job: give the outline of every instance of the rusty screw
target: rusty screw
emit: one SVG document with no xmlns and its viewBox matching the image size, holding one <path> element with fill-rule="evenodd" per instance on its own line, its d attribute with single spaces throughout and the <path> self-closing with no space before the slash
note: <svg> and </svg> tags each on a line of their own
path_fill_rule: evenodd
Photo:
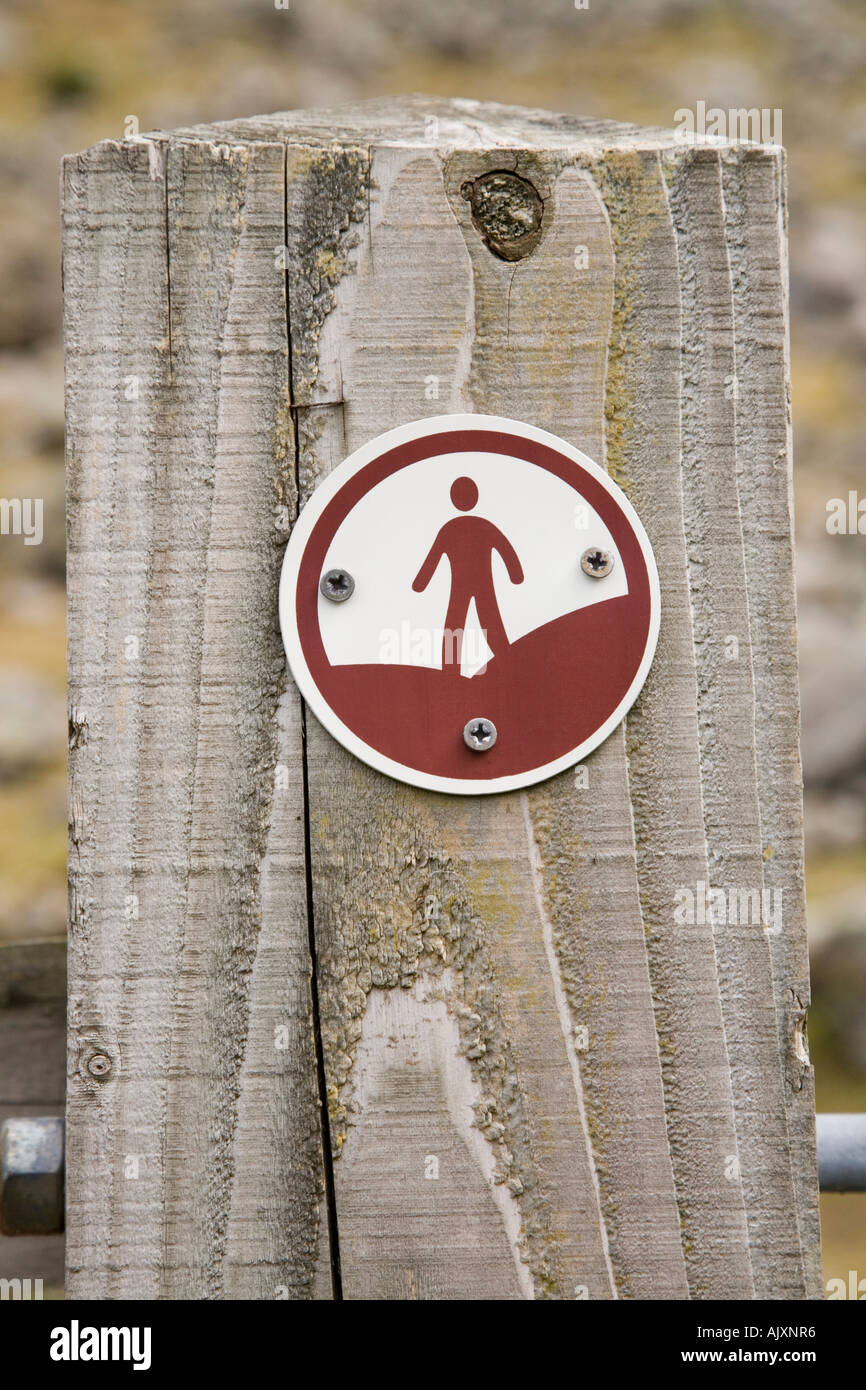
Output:
<svg viewBox="0 0 866 1390">
<path fill-rule="evenodd" d="M 0 1231 L 6 1235 L 40 1235 L 60 1233 L 64 1227 L 64 1120 L 58 1117 L 7 1118 L 0 1126 Z"/>
<path fill-rule="evenodd" d="M 87 1063 L 87 1070 L 93 1078 L 101 1079 L 108 1075 L 112 1067 L 112 1060 L 105 1054 L 97 1053 L 90 1057 Z"/>
<path fill-rule="evenodd" d="M 339 603 L 344 602 L 351 597 L 355 587 L 355 580 L 349 572 L 343 569 L 331 569 L 325 573 L 320 582 L 320 591 L 324 597 L 333 602 Z"/>
<path fill-rule="evenodd" d="M 463 731 L 464 741 L 469 748 L 477 752 L 487 751 L 496 743 L 498 736 L 496 727 L 491 720 L 481 717 L 475 717 L 467 722 Z"/>
<path fill-rule="evenodd" d="M 592 547 L 584 552 L 581 558 L 581 568 L 585 574 L 593 578 L 603 578 L 610 574 L 614 566 L 614 556 L 612 552 L 598 547 Z"/>
</svg>

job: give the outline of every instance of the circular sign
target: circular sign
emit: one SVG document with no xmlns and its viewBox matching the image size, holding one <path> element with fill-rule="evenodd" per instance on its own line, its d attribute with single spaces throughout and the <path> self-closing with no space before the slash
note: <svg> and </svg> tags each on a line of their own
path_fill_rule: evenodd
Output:
<svg viewBox="0 0 866 1390">
<path fill-rule="evenodd" d="M 631 503 L 600 467 L 572 446 L 545 431 L 501 417 L 447 414 L 390 430 L 356 451 L 324 480 L 301 511 L 286 549 L 280 585 L 280 621 L 290 668 L 304 698 L 325 728 L 352 753 L 381 772 L 422 788 L 464 794 L 493 793 L 528 786 L 580 761 L 612 732 L 635 700 L 649 671 L 658 634 L 660 606 L 658 576 L 649 540 Z"/>
</svg>

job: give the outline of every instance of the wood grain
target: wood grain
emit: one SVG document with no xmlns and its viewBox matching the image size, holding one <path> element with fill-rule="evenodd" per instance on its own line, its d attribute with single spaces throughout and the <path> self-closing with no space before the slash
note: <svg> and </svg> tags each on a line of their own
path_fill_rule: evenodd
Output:
<svg viewBox="0 0 866 1390">
<path fill-rule="evenodd" d="M 737 1172 L 743 1186 L 756 1297 L 791 1297 L 804 1283 L 798 1243 L 791 1240 L 792 1181 L 787 1149 L 781 1050 L 774 1001 L 769 935 L 776 925 L 751 912 L 744 923 L 739 909 L 740 893 L 752 894 L 763 886 L 763 856 L 755 761 L 755 694 L 749 650 L 750 623 L 737 466 L 733 312 L 719 156 L 700 152 L 682 164 L 672 182 L 671 198 L 678 220 L 681 270 L 686 308 L 683 343 L 684 376 L 683 445 L 685 516 L 698 678 L 698 711 L 709 886 L 737 896 L 738 913 L 713 926 L 737 1128 Z"/>
<path fill-rule="evenodd" d="M 708 1296 L 711 1289 L 726 1288 L 748 1297 L 752 1287 L 745 1247 L 745 1216 L 739 1187 L 725 1179 L 725 1157 L 735 1145 L 730 1079 L 711 930 L 704 922 L 674 923 L 672 909 L 679 889 L 706 877 L 706 852 L 702 821 L 690 597 L 686 564 L 680 468 L 681 344 L 680 281 L 675 236 L 657 154 L 623 152 L 596 168 L 612 224 L 617 266 L 615 330 L 608 387 L 608 463 L 645 520 L 659 566 L 664 614 L 657 657 L 642 696 L 627 717 L 628 793 L 633 821 L 640 898 L 665 1095 L 666 1120 L 681 1223 L 681 1243 L 691 1297 Z"/>
<path fill-rule="evenodd" d="M 783 1089 L 790 1143 L 807 1161 L 791 1164 L 806 1285 L 818 1297 L 822 1287 L 817 1189 L 812 1177 L 815 1136 L 815 1095 L 804 1028 L 810 998 L 803 863 L 802 776 L 799 742 L 799 700 L 794 573 L 789 561 L 793 516 L 784 165 L 780 152 L 763 150 L 722 164 L 722 185 L 733 291 L 738 475 L 750 620 L 750 648 L 755 696 L 755 760 L 762 843 L 762 873 L 765 890 L 782 895 L 782 930 L 768 933 L 784 1079 Z"/>
<path fill-rule="evenodd" d="M 819 1295 L 812 1080 L 803 1038 L 806 972 L 791 535 L 783 184 L 775 155 L 735 146 L 686 149 L 669 133 L 432 97 L 284 114 L 90 150 L 67 163 L 65 257 L 69 370 L 72 751 L 71 1285 L 93 1296 L 439 1299 L 811 1297 Z M 348 453 L 393 425 L 464 410 L 508 415 L 554 431 L 608 467 L 643 516 L 659 563 L 664 618 L 654 670 L 626 722 L 585 764 L 524 793 L 461 799 L 406 788 L 351 758 L 302 707 L 282 662 L 274 612 L 280 552 L 296 507 Z M 492 254 L 472 220 L 466 182 L 495 169 L 532 181 L 543 203 L 541 239 L 529 256 L 511 263 Z M 782 925 L 681 916 L 682 894 L 782 892 Z M 90 1078 L 86 1058 L 99 1048 L 114 1059 L 109 1081 Z M 124 1184 L 123 1155 L 150 1155 L 143 1178 Z M 132 373 L 146 384 L 133 411 L 117 383 Z M 319 1083 L 327 1104 L 330 1154 L 322 1156 Z M 128 634 L 143 638 L 137 666 L 122 659 Z M 330 1226 L 323 1197 L 333 1164 Z"/>
<path fill-rule="evenodd" d="M 309 981 L 300 722 L 297 697 L 286 694 L 275 608 L 279 552 L 295 503 L 294 462 L 288 427 L 288 354 L 284 283 L 274 252 L 285 241 L 283 146 L 240 147 L 105 145 L 67 163 L 64 206 L 69 402 L 71 798 L 73 817 L 70 869 L 69 1292 L 94 1297 L 310 1296 L 315 1275 L 324 1189 Z M 113 1060 L 109 1077 L 96 1081 L 87 1068 L 94 1051 Z M 127 402 L 124 387 L 136 376 L 138 397 Z"/>
</svg>

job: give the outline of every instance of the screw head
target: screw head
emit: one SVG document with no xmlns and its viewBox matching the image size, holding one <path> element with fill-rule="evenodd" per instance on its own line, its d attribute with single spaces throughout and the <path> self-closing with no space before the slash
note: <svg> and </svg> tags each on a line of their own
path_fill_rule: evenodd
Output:
<svg viewBox="0 0 866 1390">
<path fill-rule="evenodd" d="M 343 569 L 331 569 L 324 574 L 320 582 L 320 592 L 326 599 L 337 603 L 344 602 L 351 597 L 355 587 L 355 581 L 351 574 Z"/>
<path fill-rule="evenodd" d="M 87 1063 L 87 1070 L 92 1077 L 99 1078 L 103 1078 L 109 1073 L 112 1067 L 111 1059 L 107 1055 L 97 1053 L 90 1057 Z"/>
<path fill-rule="evenodd" d="M 591 547 L 584 552 L 580 561 L 582 572 L 593 578 L 603 578 L 610 574 L 614 566 L 615 558 L 613 553 L 600 547 Z"/>
<path fill-rule="evenodd" d="M 477 752 L 487 751 L 497 742 L 498 732 L 492 721 L 483 717 L 474 717 L 467 722 L 463 731 L 464 741 L 469 748 Z"/>
</svg>

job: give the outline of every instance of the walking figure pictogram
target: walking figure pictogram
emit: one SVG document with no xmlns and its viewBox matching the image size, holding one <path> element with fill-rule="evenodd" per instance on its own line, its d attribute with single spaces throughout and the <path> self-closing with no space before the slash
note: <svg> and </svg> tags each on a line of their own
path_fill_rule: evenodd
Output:
<svg viewBox="0 0 866 1390">
<path fill-rule="evenodd" d="M 462 652 L 465 625 L 470 604 L 474 597 L 478 620 L 493 656 L 503 653 L 510 644 L 499 609 L 492 572 L 492 553 L 498 552 L 505 564 L 509 578 L 513 584 L 523 583 L 524 575 L 520 561 L 510 542 L 492 522 L 480 516 L 460 515 L 449 520 L 441 528 L 412 585 L 413 590 L 420 593 L 427 587 L 442 557 L 447 555 L 451 574 L 450 595 L 443 637 L 442 667 L 447 664 L 449 640 L 452 647 L 451 659 L 459 664 Z M 462 513 L 469 513 L 478 504 L 478 487 L 470 477 L 456 478 L 450 489 L 451 502 Z"/>
</svg>

